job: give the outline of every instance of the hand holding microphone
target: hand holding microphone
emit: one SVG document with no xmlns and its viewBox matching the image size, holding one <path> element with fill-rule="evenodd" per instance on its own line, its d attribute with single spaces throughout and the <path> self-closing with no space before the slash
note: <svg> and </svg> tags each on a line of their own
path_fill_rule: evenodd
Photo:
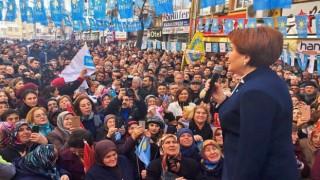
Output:
<svg viewBox="0 0 320 180">
<path fill-rule="evenodd" d="M 212 97 L 214 101 L 215 101 L 219 104 L 223 102 L 225 100 L 226 96 L 227 95 L 224 95 L 222 87 L 217 83 L 216 83 L 220 77 L 220 73 L 222 72 L 223 68 L 222 66 L 218 65 L 214 67 L 212 78 L 211 77 L 210 82 L 206 82 L 209 83 L 209 87 L 207 91 L 203 100 L 204 103 L 209 103 L 211 98 Z"/>
</svg>

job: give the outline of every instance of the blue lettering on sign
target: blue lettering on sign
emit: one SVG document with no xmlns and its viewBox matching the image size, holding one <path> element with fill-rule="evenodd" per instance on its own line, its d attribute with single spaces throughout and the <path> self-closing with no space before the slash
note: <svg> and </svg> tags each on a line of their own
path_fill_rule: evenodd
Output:
<svg viewBox="0 0 320 180">
<path fill-rule="evenodd" d="M 84 58 L 84 65 L 88 67 L 94 67 L 94 64 L 91 56 L 87 55 L 85 55 Z"/>
</svg>

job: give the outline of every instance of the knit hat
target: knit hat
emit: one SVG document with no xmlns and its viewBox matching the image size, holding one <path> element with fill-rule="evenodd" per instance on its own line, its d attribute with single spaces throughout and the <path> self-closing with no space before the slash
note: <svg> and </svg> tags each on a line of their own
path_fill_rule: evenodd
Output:
<svg viewBox="0 0 320 180">
<path fill-rule="evenodd" d="M 183 133 L 187 133 L 190 134 L 193 138 L 193 132 L 188 128 L 182 128 L 178 130 L 176 136 L 177 134 L 178 142 L 180 137 Z"/>
<path fill-rule="evenodd" d="M 63 77 L 58 77 L 60 78 L 56 78 L 52 81 L 51 81 L 50 85 L 54 86 L 58 88 L 62 87 L 66 85 L 66 83 Z"/>
<path fill-rule="evenodd" d="M 99 141 L 95 146 L 95 150 L 94 154 L 95 158 L 95 163 L 100 166 L 105 166 L 103 162 L 103 159 L 106 154 L 112 150 L 117 151 L 116 145 L 111 141 L 109 140 L 101 140 L 103 141 Z"/>
<path fill-rule="evenodd" d="M 318 88 L 316 84 L 315 83 L 311 81 L 307 81 L 306 83 L 305 81 L 305 88 L 307 86 L 311 86 L 315 88 Z"/>
<path fill-rule="evenodd" d="M 163 129 L 165 125 L 163 121 L 162 121 L 160 117 L 154 115 L 154 116 L 149 117 L 147 120 L 147 125 L 148 127 L 150 123 L 154 123 L 160 126 L 161 129 Z"/>
<path fill-rule="evenodd" d="M 108 120 L 112 118 L 116 119 L 116 116 L 113 114 L 107 114 L 109 115 L 105 116 L 104 120 L 104 124 L 106 124 Z"/>
<path fill-rule="evenodd" d="M 221 155 L 222 156 L 223 156 L 221 150 L 221 149 L 217 142 L 216 142 L 212 140 L 207 140 L 205 141 L 204 141 L 201 147 L 201 150 L 203 159 L 208 160 L 204 152 L 205 151 L 205 147 L 209 145 L 212 145 L 216 147 L 219 151 Z"/>
</svg>

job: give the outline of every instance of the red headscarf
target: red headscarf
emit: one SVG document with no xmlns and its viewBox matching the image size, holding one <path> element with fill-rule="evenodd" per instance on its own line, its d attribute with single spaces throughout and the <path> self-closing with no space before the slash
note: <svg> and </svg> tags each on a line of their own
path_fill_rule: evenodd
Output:
<svg viewBox="0 0 320 180">
<path fill-rule="evenodd" d="M 58 88 L 59 88 L 66 85 L 65 81 L 63 77 L 58 77 L 60 78 L 55 78 L 53 81 L 52 80 L 50 84 L 53 86 L 57 87 Z"/>
</svg>

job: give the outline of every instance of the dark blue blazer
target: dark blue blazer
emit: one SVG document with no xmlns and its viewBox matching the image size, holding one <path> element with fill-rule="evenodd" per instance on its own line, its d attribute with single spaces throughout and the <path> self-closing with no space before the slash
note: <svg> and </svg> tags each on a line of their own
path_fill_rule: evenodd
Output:
<svg viewBox="0 0 320 180">
<path fill-rule="evenodd" d="M 224 155 L 225 155 L 222 179 L 227 180 L 293 180 L 297 179 L 297 165 L 295 159 L 291 137 L 292 129 L 292 104 L 288 89 L 283 80 L 278 77 L 277 74 L 267 67 L 259 67 L 244 77 L 242 82 L 230 97 L 221 106 L 219 110 L 219 116 L 224 138 Z"/>
</svg>

